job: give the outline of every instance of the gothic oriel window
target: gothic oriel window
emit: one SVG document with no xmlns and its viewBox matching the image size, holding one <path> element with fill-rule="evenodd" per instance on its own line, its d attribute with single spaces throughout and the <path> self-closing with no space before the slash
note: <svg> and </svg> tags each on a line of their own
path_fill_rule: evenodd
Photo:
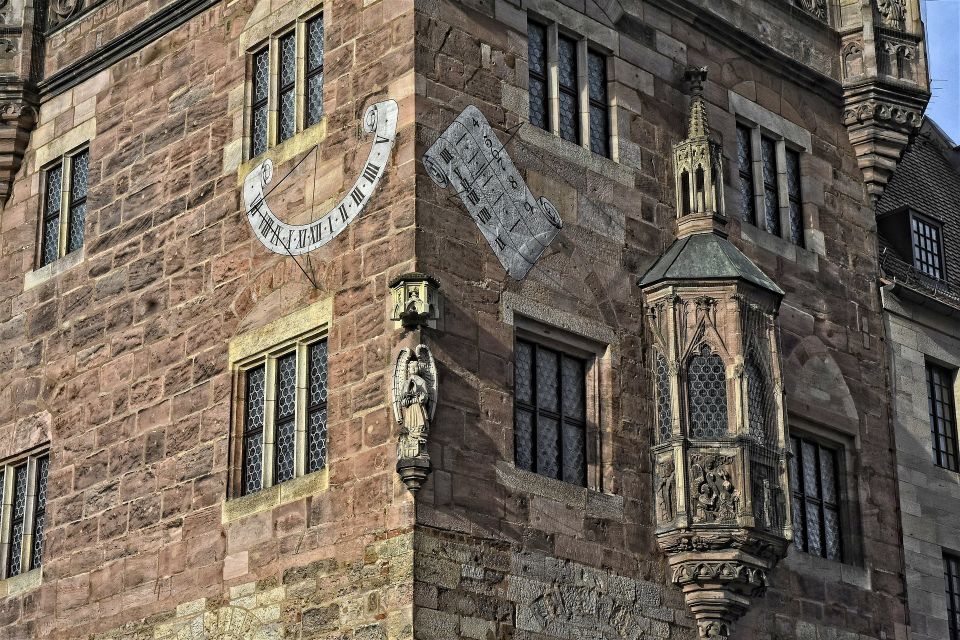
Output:
<svg viewBox="0 0 960 640">
<path fill-rule="evenodd" d="M 288 140 L 301 131 L 319 123 L 323 116 L 323 89 L 324 31 L 322 14 L 300 18 L 292 27 L 286 27 L 266 43 L 251 51 L 249 58 L 250 87 L 249 112 L 250 141 L 249 152 L 251 157 L 262 154 L 270 147 Z"/>
<path fill-rule="evenodd" d="M 44 266 L 69 253 L 79 250 L 83 246 L 86 216 L 86 203 L 89 179 L 89 151 L 84 149 L 65 156 L 45 171 L 45 183 L 41 229 L 39 266 Z"/>
<path fill-rule="evenodd" d="M 913 213 L 911 217 L 911 232 L 913 251 L 913 260 L 915 268 L 925 275 L 939 279 L 943 278 L 942 265 L 942 252 L 940 226 L 924 217 Z"/>
<path fill-rule="evenodd" d="M 798 437 L 790 437 L 790 478 L 793 496 L 792 507 L 793 511 L 794 545 L 798 550 L 833 560 L 842 561 L 842 553 L 838 451 L 811 440 Z"/>
<path fill-rule="evenodd" d="M 45 452 L 11 462 L 0 467 L 0 485 L 2 489 L 2 510 L 0 516 L 3 543 L 0 547 L 3 560 L 2 577 L 9 578 L 42 566 L 47 489 L 47 479 L 49 472 L 49 457 Z"/>
<path fill-rule="evenodd" d="M 960 471 L 960 458 L 958 451 L 956 416 L 953 388 L 954 372 L 949 369 L 927 362 L 926 369 L 927 389 L 933 451 L 936 465 L 952 471 Z"/>
<path fill-rule="evenodd" d="M 243 384 L 243 422 L 240 456 L 241 460 L 240 493 L 246 495 L 326 467 L 327 417 L 327 344 L 326 339 L 300 339 L 275 352 L 251 359 L 242 370 Z"/>
<path fill-rule="evenodd" d="M 657 418 L 659 442 L 664 442 L 670 438 L 672 430 L 672 416 L 670 386 L 670 374 L 668 362 L 664 356 L 658 351 L 655 357 L 655 380 L 657 400 Z"/>
<path fill-rule="evenodd" d="M 612 157 L 612 132 L 608 91 L 607 55 L 589 46 L 585 40 L 560 31 L 557 25 L 530 19 L 528 26 L 529 120 L 531 124 L 606 157 Z"/>
<path fill-rule="evenodd" d="M 725 366 L 721 357 L 712 351 L 710 346 L 704 344 L 690 360 L 687 369 L 687 388 L 689 412 L 690 437 L 697 439 L 715 439 L 727 436 L 728 428 L 726 384 Z"/>
<path fill-rule="evenodd" d="M 948 640 L 960 640 L 960 556 L 949 553 L 944 553 L 943 558 L 948 627 L 950 636 Z"/>
<path fill-rule="evenodd" d="M 752 355 L 745 360 L 745 372 L 747 384 L 747 390 L 749 429 L 751 435 L 756 442 L 764 444 L 768 442 L 769 438 L 767 424 L 770 418 L 771 409 L 769 400 L 767 378 L 762 366 L 757 361 L 756 356 Z"/>
<path fill-rule="evenodd" d="M 515 463 L 517 467 L 553 478 L 584 486 L 586 481 L 586 362 L 581 358 L 526 340 L 517 340 L 515 354 Z"/>
</svg>

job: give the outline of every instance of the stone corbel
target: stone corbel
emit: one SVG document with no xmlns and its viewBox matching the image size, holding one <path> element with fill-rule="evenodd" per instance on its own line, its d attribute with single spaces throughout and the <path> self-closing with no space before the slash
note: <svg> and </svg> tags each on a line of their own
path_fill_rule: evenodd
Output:
<svg viewBox="0 0 960 640">
<path fill-rule="evenodd" d="M 5 204 L 11 195 L 15 178 L 20 169 L 29 140 L 31 132 L 36 124 L 38 112 L 36 95 L 20 84 L 12 86 L 8 84 L 0 89 L 0 204 Z"/>
</svg>

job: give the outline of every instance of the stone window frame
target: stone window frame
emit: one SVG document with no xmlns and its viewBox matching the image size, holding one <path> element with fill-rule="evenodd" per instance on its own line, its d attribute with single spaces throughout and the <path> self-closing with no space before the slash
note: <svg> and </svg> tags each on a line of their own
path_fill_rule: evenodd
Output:
<svg viewBox="0 0 960 640">
<path fill-rule="evenodd" d="M 831 560 L 821 556 L 798 550 L 793 542 L 789 547 L 800 557 L 813 560 L 813 566 L 821 571 L 828 567 L 863 567 L 862 528 L 859 507 L 859 483 L 855 471 L 859 454 L 856 436 L 846 434 L 829 427 L 790 415 L 787 433 L 787 443 L 792 436 L 817 443 L 836 452 L 836 473 L 838 480 L 840 528 L 842 556 L 840 560 Z M 787 493 L 789 510 L 792 526 L 797 527 L 792 521 L 793 487 Z M 791 454 L 787 446 L 788 466 Z"/>
<path fill-rule="evenodd" d="M 87 180 L 81 204 L 85 205 L 90 185 L 90 155 L 89 142 L 84 142 L 45 164 L 40 171 L 41 177 L 40 208 L 38 217 L 35 270 L 53 269 L 52 265 L 65 258 L 83 253 L 84 243 L 72 250 L 69 249 L 69 242 L 71 211 L 77 204 L 73 192 L 74 168 L 75 159 L 83 154 L 87 155 Z M 44 229 L 48 214 L 48 199 L 49 179 L 52 172 L 57 169 L 61 171 L 59 206 L 59 231 L 57 239 L 57 257 L 44 263 L 44 254 L 46 246 Z M 86 217 L 84 217 L 84 231 L 86 226 Z"/>
<path fill-rule="evenodd" d="M 925 357 L 924 368 L 929 420 L 931 421 L 930 430 L 931 439 L 930 450 L 933 455 L 933 463 L 938 467 L 946 471 L 955 473 L 960 472 L 960 432 L 958 432 L 958 418 L 956 400 L 956 388 L 958 380 L 957 368 Z M 932 389 L 931 370 L 938 369 L 948 376 L 949 384 L 944 385 L 950 394 L 948 411 L 950 422 L 949 428 L 954 432 L 949 436 L 952 446 L 952 450 L 941 454 L 936 440 L 938 435 L 934 422 L 935 416 L 929 409 L 935 406 L 930 402 Z M 943 455 L 947 456 L 947 460 L 943 461 Z M 952 465 L 948 458 L 952 457 Z"/>
<path fill-rule="evenodd" d="M 751 151 L 754 206 L 756 224 L 741 217 L 742 205 L 739 186 L 740 179 L 736 127 L 730 132 L 727 152 L 731 167 L 735 196 L 727 200 L 740 220 L 742 237 L 796 262 L 809 263 L 818 270 L 816 256 L 825 254 L 816 207 L 812 199 L 812 191 L 805 178 L 809 173 L 813 149 L 811 132 L 733 91 L 728 91 L 729 108 L 736 124 L 751 129 Z M 769 232 L 765 222 L 761 143 L 763 137 L 773 140 L 776 145 L 777 191 L 780 234 Z M 790 210 L 791 197 L 787 175 L 787 150 L 798 153 L 799 178 L 799 201 L 801 213 L 801 239 L 797 244 L 791 241 Z"/>
<path fill-rule="evenodd" d="M 38 486 L 40 482 L 40 462 L 45 459 L 47 463 L 47 477 L 42 480 L 49 485 L 49 476 L 50 454 L 49 445 L 44 445 L 0 463 L 0 488 L 2 499 L 0 507 L 0 585 L 0 597 L 24 591 L 39 586 L 42 573 L 42 561 L 37 565 L 34 553 L 34 542 L 37 534 Z M 10 576 L 10 566 L 15 470 L 26 465 L 26 489 L 23 533 L 21 539 L 21 565 L 18 573 Z M 41 538 L 45 537 L 42 529 L 40 533 Z"/>
<path fill-rule="evenodd" d="M 609 351 L 608 345 L 596 342 L 590 338 L 582 336 L 524 315 L 514 313 L 512 318 L 514 326 L 514 344 L 519 340 L 535 343 L 583 361 L 585 385 L 585 444 L 584 453 L 586 468 L 585 485 L 575 485 L 602 492 L 602 413 L 601 381 L 603 377 L 604 362 Z M 515 443 L 514 422 L 510 423 L 509 443 Z M 553 481 L 566 486 L 572 483 L 542 475 L 548 481 Z M 523 470 L 516 466 L 514 457 L 509 462 L 519 470 Z M 516 416 L 516 405 L 510 415 Z M 515 456 L 515 447 L 511 445 L 511 450 Z"/>
<path fill-rule="evenodd" d="M 297 15 L 295 19 L 284 22 L 268 35 L 245 48 L 245 65 L 246 71 L 244 113 L 244 157 L 249 162 L 270 155 L 279 155 L 278 162 L 306 149 L 305 145 L 311 146 L 308 141 L 295 142 L 306 132 L 311 132 L 310 142 L 325 136 L 326 112 L 314 124 L 307 124 L 307 87 L 308 75 L 306 54 L 308 23 L 316 19 L 324 21 L 327 15 L 322 4 Z M 295 75 L 295 124 L 293 134 L 285 139 L 279 140 L 280 40 L 292 33 L 295 37 L 296 64 Z M 257 154 L 253 153 L 253 73 L 254 57 L 266 49 L 268 53 L 269 72 L 267 106 L 267 135 L 266 148 Z M 324 38 L 327 30 L 324 22 Z"/>
<path fill-rule="evenodd" d="M 543 13 L 528 11 L 527 22 L 538 24 L 546 30 L 547 38 L 546 48 L 547 120 L 548 130 L 529 123 L 529 89 L 527 93 L 527 110 L 522 114 L 530 128 L 545 131 L 563 143 L 581 148 L 592 154 L 616 162 L 620 159 L 617 132 L 617 115 L 613 97 L 615 93 L 613 86 L 613 59 L 615 52 L 611 46 L 567 27 L 562 20 L 556 20 Z M 577 141 L 571 141 L 562 137 L 560 131 L 559 97 L 561 92 L 559 76 L 559 40 L 562 36 L 576 42 L 577 86 L 577 107 L 579 116 Z M 606 59 L 606 99 L 607 154 L 596 152 L 591 148 L 590 123 L 591 99 L 588 75 L 588 58 L 590 53 L 601 55 Z M 529 27 L 524 35 L 528 37 Z"/>
<path fill-rule="evenodd" d="M 308 346 L 329 338 L 331 319 L 332 299 L 326 298 L 233 339 L 229 346 L 229 361 L 233 384 L 229 451 L 227 496 L 223 506 L 222 521 L 226 523 L 288 503 L 306 496 L 325 491 L 329 488 L 330 461 L 329 434 L 328 430 L 326 462 L 320 470 L 307 472 L 307 415 L 309 411 L 306 383 L 308 361 L 306 356 Z M 295 464 L 294 477 L 281 483 L 273 482 L 274 467 L 272 430 L 276 425 L 270 417 L 270 388 L 274 384 L 276 358 L 297 351 L 297 384 Z M 245 427 L 246 371 L 266 363 L 267 404 L 263 440 L 263 485 L 259 490 L 243 494 L 243 438 Z M 332 388 L 328 377 L 328 407 L 332 406 L 329 397 Z M 330 352 L 328 343 L 328 370 Z"/>
</svg>

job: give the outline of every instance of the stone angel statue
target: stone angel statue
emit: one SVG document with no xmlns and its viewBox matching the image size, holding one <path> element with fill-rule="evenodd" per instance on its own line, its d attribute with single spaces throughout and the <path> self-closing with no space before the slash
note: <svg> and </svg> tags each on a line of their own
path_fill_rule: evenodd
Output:
<svg viewBox="0 0 960 640">
<path fill-rule="evenodd" d="M 398 459 L 403 460 L 413 458 L 429 458 L 426 447 L 430 424 L 436 407 L 438 387 L 436 365 L 432 354 L 426 345 L 420 344 L 412 349 L 404 348 L 399 353 L 394 367 L 393 386 L 393 407 L 396 420 L 402 426 L 398 448 Z"/>
</svg>

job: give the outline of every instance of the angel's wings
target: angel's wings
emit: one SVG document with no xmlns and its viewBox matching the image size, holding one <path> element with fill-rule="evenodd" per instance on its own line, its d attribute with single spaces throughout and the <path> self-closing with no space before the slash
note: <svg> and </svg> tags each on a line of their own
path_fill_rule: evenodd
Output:
<svg viewBox="0 0 960 640">
<path fill-rule="evenodd" d="M 420 363 L 420 372 L 427 386 L 429 397 L 429 408 L 428 406 L 429 419 L 432 420 L 437 405 L 438 387 L 437 371 L 435 361 L 432 354 L 426 345 L 420 344 L 415 348 L 417 359 Z"/>
<path fill-rule="evenodd" d="M 395 419 L 398 424 L 402 424 L 403 420 L 402 401 L 404 390 L 406 386 L 408 371 L 408 364 L 411 358 L 412 353 L 409 348 L 405 348 L 400 351 L 396 360 L 393 375 L 392 402 Z"/>
</svg>

